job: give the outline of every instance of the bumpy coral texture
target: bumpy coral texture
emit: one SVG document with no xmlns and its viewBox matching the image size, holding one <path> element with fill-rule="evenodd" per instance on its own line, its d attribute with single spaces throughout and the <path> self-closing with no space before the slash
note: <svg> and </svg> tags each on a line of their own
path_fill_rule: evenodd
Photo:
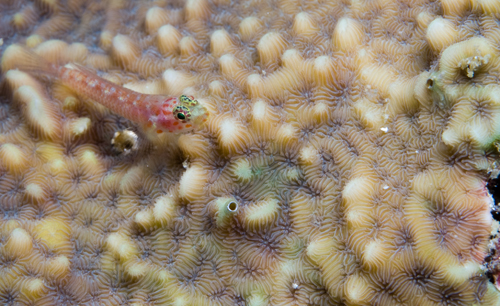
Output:
<svg viewBox="0 0 500 306">
<path fill-rule="evenodd" d="M 500 295 L 481 270 L 491 232 L 491 198 L 484 186 L 490 172 L 497 173 L 498 141 L 500 137 L 500 6 L 493 0 L 370 0 L 348 1 L 264 0 L 186 0 L 126 1 L 56 0 L 6 1 L 0 3 L 0 30 L 2 58 L 2 89 L 0 99 L 0 302 L 7 305 L 500 305 Z M 47 60 L 61 64 L 78 62 L 113 82 L 148 94 L 191 95 L 208 108 L 211 116 L 202 129 L 178 137 L 145 135 L 137 126 L 52 80 L 12 69 L 23 57 L 6 49 L 13 43 L 25 45 Z"/>
</svg>

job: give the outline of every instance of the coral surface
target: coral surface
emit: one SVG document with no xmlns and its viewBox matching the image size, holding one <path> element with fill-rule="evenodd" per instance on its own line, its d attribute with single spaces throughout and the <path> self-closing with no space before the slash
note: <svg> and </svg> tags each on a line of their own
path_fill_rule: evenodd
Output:
<svg viewBox="0 0 500 306">
<path fill-rule="evenodd" d="M 283 0 L 166 0 L 144 1 L 110 0 L 5 0 L 0 2 L 1 73 L 0 118 L 0 302 L 5 305 L 251 305 L 500 305 L 500 294 L 487 277 L 488 266 L 484 264 L 494 223 L 490 211 L 494 203 L 486 188 L 487 179 L 498 174 L 500 127 L 500 4 L 494 0 L 341 0 L 331 1 Z M 23 60 L 23 53 L 7 52 L 13 44 L 24 45 L 51 63 L 78 63 L 113 82 L 145 94 L 192 95 L 209 110 L 210 116 L 201 129 L 181 135 L 147 135 L 137 126 L 53 79 L 15 69 Z"/>
</svg>

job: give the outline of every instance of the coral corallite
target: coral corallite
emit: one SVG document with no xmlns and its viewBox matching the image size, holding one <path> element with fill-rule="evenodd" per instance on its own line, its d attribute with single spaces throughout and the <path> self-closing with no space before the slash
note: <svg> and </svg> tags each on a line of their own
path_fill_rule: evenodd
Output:
<svg viewBox="0 0 500 306">
<path fill-rule="evenodd" d="M 5 305 L 397 305 L 500 305 L 500 293 L 489 281 L 484 266 L 494 222 L 490 211 L 494 204 L 486 186 L 488 178 L 499 172 L 500 124 L 500 3 L 490 0 L 361 0 L 357 1 L 259 0 L 165 0 L 143 1 L 119 0 L 10 0 L 0 2 L 1 75 L 0 110 L 0 304 Z M 9 52 L 23 45 L 51 63 L 79 64 L 114 83 L 142 93 L 194 97 L 210 112 L 207 123 L 185 135 L 148 135 L 135 122 L 130 122 L 44 74 L 14 69 L 27 60 L 21 52 Z"/>
</svg>

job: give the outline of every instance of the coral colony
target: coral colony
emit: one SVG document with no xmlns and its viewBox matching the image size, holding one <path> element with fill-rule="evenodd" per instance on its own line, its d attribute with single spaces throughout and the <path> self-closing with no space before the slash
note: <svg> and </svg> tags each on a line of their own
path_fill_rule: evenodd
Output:
<svg viewBox="0 0 500 306">
<path fill-rule="evenodd" d="M 496 285 L 500 269 L 497 235 L 498 223 L 491 215 L 495 203 L 485 186 L 500 173 L 500 2 L 493 0 L 343 0 L 321 1 L 291 0 L 140 0 L 8 0 L 0 2 L 0 209 L 0 304 L 5 305 L 393 305 L 500 305 L 500 294 Z"/>
</svg>

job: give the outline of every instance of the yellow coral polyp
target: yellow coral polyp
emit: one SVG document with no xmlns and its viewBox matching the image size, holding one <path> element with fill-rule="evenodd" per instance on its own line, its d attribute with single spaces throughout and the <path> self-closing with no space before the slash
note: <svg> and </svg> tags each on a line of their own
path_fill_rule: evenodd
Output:
<svg viewBox="0 0 500 306">
<path fill-rule="evenodd" d="M 182 37 L 180 33 L 176 28 L 169 24 L 160 27 L 158 30 L 157 42 L 159 51 L 165 54 L 175 54 L 179 52 L 179 42 Z"/>
<path fill-rule="evenodd" d="M 122 260 L 125 261 L 129 259 L 134 255 L 135 255 L 137 251 L 131 240 L 123 234 L 119 233 L 113 233 L 108 236 L 107 240 L 107 244 L 111 251 Z"/>
<path fill-rule="evenodd" d="M 25 85 L 18 88 L 15 92 L 15 97 L 24 111 L 23 112 L 33 129 L 35 133 L 39 133 L 48 138 L 56 137 L 59 133 L 59 126 L 58 115 L 54 105 L 50 103 L 44 93 L 37 88 Z"/>
<path fill-rule="evenodd" d="M 245 212 L 244 221 L 248 228 L 258 228 L 268 226 L 274 222 L 278 214 L 279 204 L 276 199 L 268 199 L 254 204 L 246 208 Z"/>
<path fill-rule="evenodd" d="M 68 246 L 69 242 L 69 238 L 71 234 L 71 228 L 66 224 L 62 221 L 55 218 L 48 218 L 37 223 L 34 231 L 35 237 L 41 240 L 45 243 L 51 248 L 57 252 L 57 250 L 64 250 L 64 247 Z"/>
<path fill-rule="evenodd" d="M 4 167 L 15 173 L 16 172 L 20 172 L 26 168 L 27 164 L 27 158 L 26 154 L 23 149 L 18 146 L 14 144 L 8 143 L 4 143 L 0 148 L 0 158 Z"/>
<path fill-rule="evenodd" d="M 9 254 L 13 256 L 18 257 L 23 255 L 27 253 L 29 254 L 32 250 L 33 243 L 32 242 L 32 237 L 24 229 L 20 228 L 15 228 L 10 234 L 6 244 L 5 245 L 5 251 Z"/>
</svg>

